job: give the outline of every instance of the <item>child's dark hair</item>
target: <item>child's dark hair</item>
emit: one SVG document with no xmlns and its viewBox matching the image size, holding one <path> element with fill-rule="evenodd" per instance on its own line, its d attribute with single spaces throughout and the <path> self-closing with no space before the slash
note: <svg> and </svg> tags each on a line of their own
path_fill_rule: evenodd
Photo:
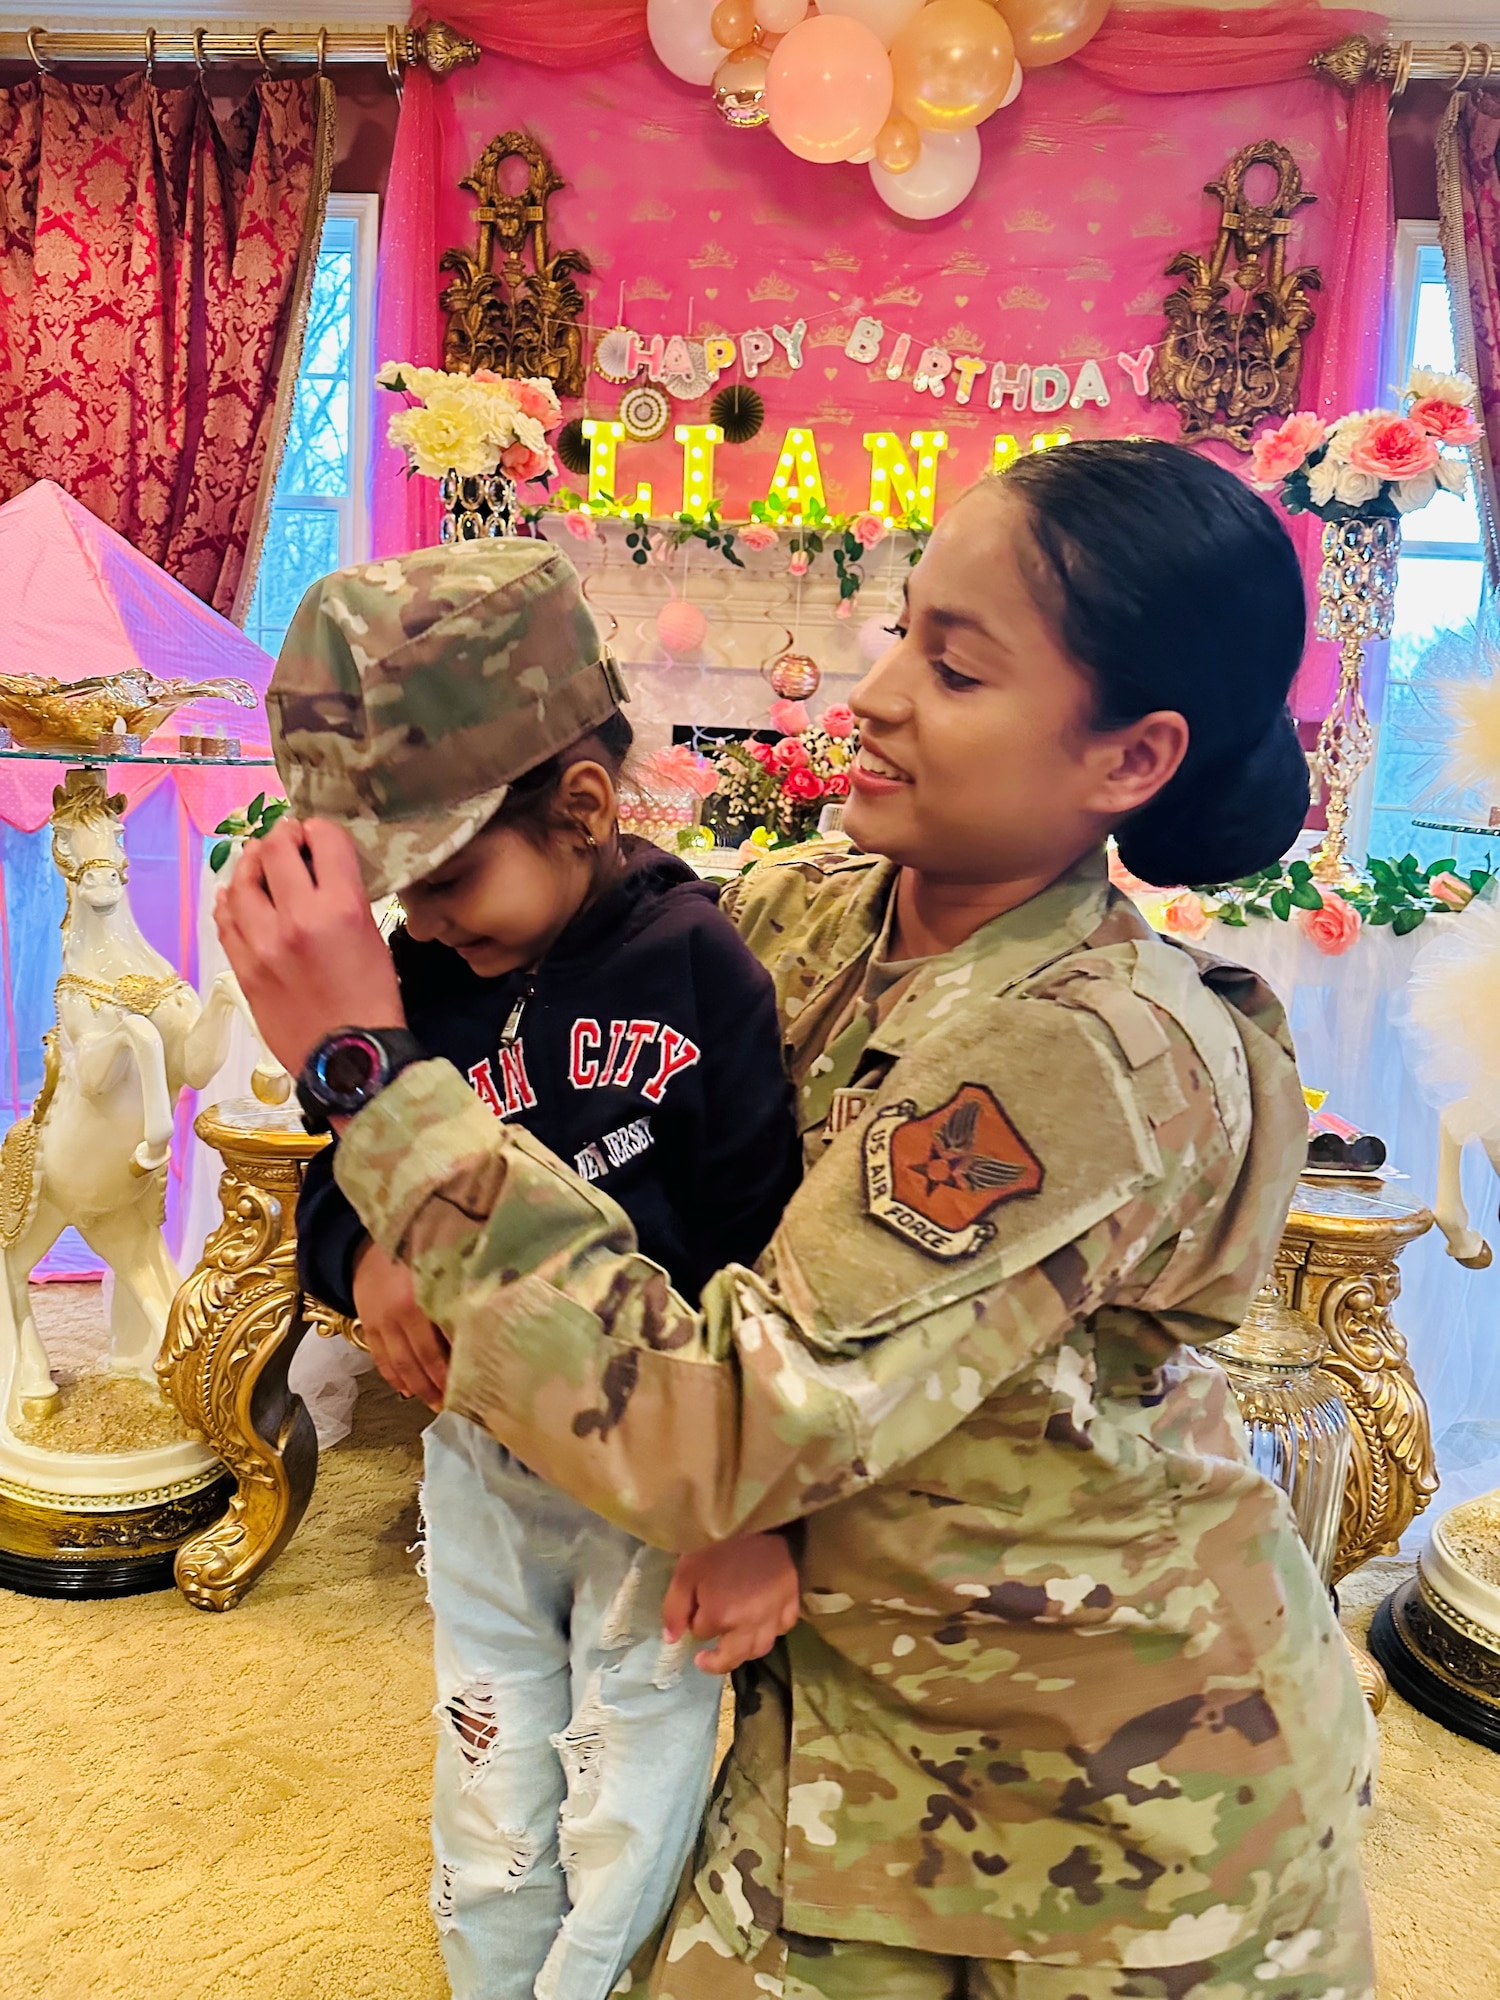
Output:
<svg viewBox="0 0 1500 2000">
<path fill-rule="evenodd" d="M 1301 573 L 1289 536 L 1274 511 L 1230 471 L 1182 446 L 1146 440 L 1084 441 L 1019 458 L 999 483 L 1025 503 L 1038 560 L 1029 565 L 1038 602 L 1071 657 L 1094 678 L 1098 696 L 1097 728 L 1118 728 L 1154 710 L 1176 710 L 1189 722 L 1190 744 L 1181 768 L 1156 797 L 1115 831 L 1127 868 L 1152 884 L 1214 883 L 1237 878 L 1280 859 L 1304 823 L 1309 795 L 1307 763 L 1285 703 L 1305 642 L 1306 606 Z"/>
<path fill-rule="evenodd" d="M 539 846 L 545 846 L 552 835 L 567 831 L 572 823 L 558 805 L 558 794 L 567 769 L 585 759 L 597 761 L 617 780 L 633 743 L 633 728 L 622 711 L 616 709 L 596 728 L 563 751 L 554 754 L 512 782 L 504 802 L 489 823 L 492 828 L 515 827 Z"/>
</svg>

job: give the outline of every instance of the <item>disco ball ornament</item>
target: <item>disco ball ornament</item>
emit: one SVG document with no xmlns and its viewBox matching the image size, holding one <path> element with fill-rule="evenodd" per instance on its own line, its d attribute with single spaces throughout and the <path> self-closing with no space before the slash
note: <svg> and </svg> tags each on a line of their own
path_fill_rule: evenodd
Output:
<svg viewBox="0 0 1500 2000">
<path fill-rule="evenodd" d="M 675 658 L 689 655 L 697 651 L 702 644 L 708 628 L 708 618 L 699 607 L 679 599 L 673 599 L 663 606 L 656 618 L 657 636 L 664 649 Z"/>
<path fill-rule="evenodd" d="M 753 43 L 734 50 L 719 66 L 713 79 L 713 93 L 715 105 L 725 122 L 738 129 L 751 129 L 768 124 L 769 114 L 764 105 L 764 92 L 769 63 L 765 52 Z"/>
<path fill-rule="evenodd" d="M 895 643 L 895 636 L 892 630 L 893 620 L 890 616 L 877 614 L 864 620 L 860 626 L 858 634 L 858 645 L 861 655 L 866 661 L 873 663 L 882 657 Z"/>
<path fill-rule="evenodd" d="M 650 385 L 641 385 L 629 390 L 621 399 L 618 414 L 627 436 L 635 442 L 649 443 L 663 435 L 671 419 L 671 406 L 662 390 Z"/>
<path fill-rule="evenodd" d="M 816 692 L 821 682 L 821 669 L 811 657 L 789 650 L 779 656 L 771 665 L 767 677 L 774 693 L 781 699 L 792 701 L 806 700 Z"/>
</svg>

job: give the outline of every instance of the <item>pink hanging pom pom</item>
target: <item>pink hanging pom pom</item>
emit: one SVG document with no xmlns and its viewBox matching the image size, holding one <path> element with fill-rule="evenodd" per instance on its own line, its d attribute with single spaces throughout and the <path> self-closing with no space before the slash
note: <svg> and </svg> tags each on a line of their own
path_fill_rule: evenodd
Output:
<svg viewBox="0 0 1500 2000">
<path fill-rule="evenodd" d="M 708 629 L 708 618 L 700 608 L 679 599 L 673 599 L 661 608 L 656 620 L 657 635 L 665 650 L 674 657 L 684 656 L 695 652 L 701 645 Z"/>
</svg>

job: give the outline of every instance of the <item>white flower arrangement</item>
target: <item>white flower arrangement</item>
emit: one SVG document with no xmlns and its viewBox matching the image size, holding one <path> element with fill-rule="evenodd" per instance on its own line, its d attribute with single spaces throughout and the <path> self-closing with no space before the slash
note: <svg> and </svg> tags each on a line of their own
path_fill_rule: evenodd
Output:
<svg viewBox="0 0 1500 2000">
<path fill-rule="evenodd" d="M 561 410 L 552 384 L 540 378 L 511 379 L 483 369 L 471 375 L 387 362 L 376 375 L 377 386 L 407 396 L 409 405 L 392 415 L 387 430 L 387 441 L 405 451 L 410 472 L 440 479 L 451 471 L 467 478 L 502 472 L 517 482 L 555 476 L 558 467 L 545 431 L 560 420 Z"/>
</svg>

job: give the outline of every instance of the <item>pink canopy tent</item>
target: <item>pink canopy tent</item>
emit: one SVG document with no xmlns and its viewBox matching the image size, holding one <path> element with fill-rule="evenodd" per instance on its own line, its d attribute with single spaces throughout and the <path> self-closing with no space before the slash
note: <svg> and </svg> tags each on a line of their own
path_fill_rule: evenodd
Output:
<svg viewBox="0 0 1500 2000">
<path fill-rule="evenodd" d="M 274 663 L 265 652 L 52 482 L 43 480 L 0 509 L 0 674 L 38 674 L 64 680 L 144 670 L 164 680 L 238 678 L 263 695 Z M 52 987 L 57 975 L 62 888 L 50 861 L 45 827 L 68 760 L 0 759 L 0 1124 L 23 1114 L 40 1082 L 41 1035 L 52 1021 Z M 110 768 L 110 787 L 126 795 L 132 907 L 147 938 L 192 982 L 197 983 L 199 906 L 205 876 L 203 836 L 262 789 L 279 790 L 273 770 L 258 766 L 158 765 L 125 761 Z M 247 758 L 269 754 L 265 711 L 209 700 L 184 706 L 142 750 L 175 753 L 178 731 L 238 736 Z M 178 1249 L 184 1172 L 197 1144 L 191 1137 L 192 1096 L 180 1105 L 168 1210 L 168 1240 Z M 69 1231 L 37 1275 L 76 1278 L 98 1272 L 94 1260 Z"/>
</svg>

